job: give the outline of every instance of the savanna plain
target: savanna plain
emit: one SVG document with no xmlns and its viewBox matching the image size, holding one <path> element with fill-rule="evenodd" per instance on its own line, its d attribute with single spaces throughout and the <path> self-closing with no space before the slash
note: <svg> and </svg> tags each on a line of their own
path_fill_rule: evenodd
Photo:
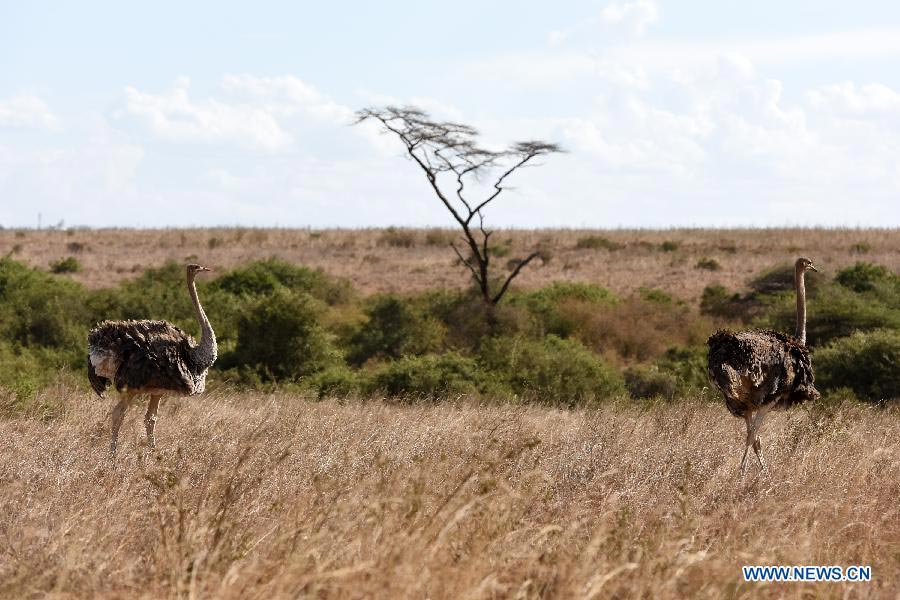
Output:
<svg viewBox="0 0 900 600">
<path fill-rule="evenodd" d="M 872 367 L 861 382 L 843 371 L 840 357 L 890 351 L 897 325 L 889 295 L 900 267 L 900 233 L 896 230 L 546 231 L 498 231 L 500 265 L 534 247 L 543 253 L 517 281 L 503 335 L 479 349 L 466 349 L 463 332 L 433 316 L 420 318 L 442 336 L 427 353 L 454 351 L 453 376 L 409 375 L 422 365 L 371 351 L 350 367 L 330 365 L 282 385 L 244 367 L 216 374 L 204 396 L 163 401 L 154 452 L 145 447 L 142 406 L 128 412 L 116 460 L 108 458 L 110 400 L 97 399 L 68 350 L 38 345 L 44 320 L 24 334 L 9 326 L 4 368 L 56 365 L 52 377 L 0 380 L 0 595 L 6 597 L 433 598 L 896 598 L 900 592 L 900 417 L 889 366 Z M 59 290 L 103 307 L 119 306 L 104 291 L 146 281 L 146 269 L 195 260 L 222 273 L 270 256 L 349 281 L 363 298 L 465 289 L 469 281 L 447 246 L 454 232 L 442 230 L 321 231 L 224 229 L 139 231 L 77 230 L 0 232 L 0 282 L 20 281 Z M 801 254 L 812 257 L 824 275 L 810 299 L 811 339 L 820 341 L 824 400 L 770 416 L 761 435 L 768 468 L 738 472 L 744 427 L 693 371 L 705 337 L 718 326 L 789 325 L 791 299 L 768 274 Z M 872 565 L 871 583 L 744 583 L 741 565 Z M 381 313 L 338 299 L 318 311 L 333 345 L 358 354 L 375 343 L 360 332 Z M 604 376 L 604 385 L 543 381 L 547 369 L 570 362 L 588 365 L 570 378 Z M 508 373 L 511 339 L 538 357 L 519 370 L 535 374 L 530 388 Z M 209 310 L 214 325 L 229 318 L 227 288 L 210 286 L 200 297 L 223 298 Z M 410 395 L 384 391 L 399 380 L 408 388 L 439 380 L 445 393 Z M 240 337 L 225 334 L 223 356 L 240 351 Z M 879 303 L 862 321 L 845 316 Z M 619 299 L 612 300 L 580 284 L 598 285 Z M 184 296 L 183 280 L 173 279 L 173 298 Z M 538 354 L 536 336 L 556 339 Z M 329 385 L 322 373 L 341 373 L 339 384 Z M 167 318 L 174 303 L 147 317 Z M 235 323 L 254 324 L 235 308 Z M 666 341 L 650 340 L 641 323 Z M 77 268 L 54 268 L 68 258 Z M 74 337 L 87 334 L 67 321 Z"/>
</svg>

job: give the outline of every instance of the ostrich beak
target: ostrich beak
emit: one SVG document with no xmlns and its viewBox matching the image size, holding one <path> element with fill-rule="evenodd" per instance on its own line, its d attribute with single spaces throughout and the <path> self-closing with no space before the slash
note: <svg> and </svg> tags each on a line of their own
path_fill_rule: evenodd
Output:
<svg viewBox="0 0 900 600">
<path fill-rule="evenodd" d="M 209 272 L 213 270 L 207 267 L 203 267 L 201 266 L 198 270 L 201 272 Z"/>
<path fill-rule="evenodd" d="M 818 272 L 818 270 L 814 265 L 810 264 L 808 267 L 809 270 L 813 271 Z"/>
</svg>

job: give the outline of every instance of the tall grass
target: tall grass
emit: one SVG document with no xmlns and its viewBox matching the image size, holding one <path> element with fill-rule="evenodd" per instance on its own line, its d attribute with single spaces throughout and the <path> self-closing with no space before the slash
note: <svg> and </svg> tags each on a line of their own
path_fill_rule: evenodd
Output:
<svg viewBox="0 0 900 600">
<path fill-rule="evenodd" d="M 900 412 L 852 403 L 812 407 L 770 416 L 762 440 L 770 471 L 737 475 L 743 426 L 718 403 L 689 398 L 676 405 L 606 405 L 597 410 L 562 411 L 534 406 L 482 406 L 451 401 L 436 405 L 400 405 L 355 401 L 310 403 L 288 395 L 214 393 L 198 399 L 164 402 L 157 429 L 159 452 L 145 454 L 140 408 L 128 414 L 116 463 L 106 459 L 108 406 L 84 392 L 61 386 L 41 392 L 64 409 L 48 424 L 32 413 L 0 421 L 0 532 L 0 597 L 284 597 L 428 598 L 895 598 L 900 588 L 900 505 Z M 852 584 L 763 584 L 742 582 L 740 567 L 746 564 L 871 564 L 874 582 Z"/>
</svg>

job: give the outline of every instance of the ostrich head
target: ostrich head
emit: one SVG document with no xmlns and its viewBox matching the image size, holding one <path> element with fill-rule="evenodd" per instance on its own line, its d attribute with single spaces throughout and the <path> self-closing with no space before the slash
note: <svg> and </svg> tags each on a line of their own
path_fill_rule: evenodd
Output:
<svg viewBox="0 0 900 600">
<path fill-rule="evenodd" d="M 817 268 L 813 264 L 810 258 L 803 257 L 799 257 L 796 262 L 795 267 L 798 272 L 813 271 L 818 272 Z"/>
<path fill-rule="evenodd" d="M 187 276 L 191 278 L 195 277 L 197 273 L 204 272 L 208 272 L 212 269 L 196 264 L 189 264 L 186 266 Z"/>
</svg>

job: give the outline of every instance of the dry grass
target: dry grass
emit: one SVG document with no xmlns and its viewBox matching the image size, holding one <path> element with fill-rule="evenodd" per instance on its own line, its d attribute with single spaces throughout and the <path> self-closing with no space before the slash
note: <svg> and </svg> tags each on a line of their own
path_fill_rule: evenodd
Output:
<svg viewBox="0 0 900 600">
<path fill-rule="evenodd" d="M 616 405 L 584 411 L 452 403 L 408 407 L 361 401 L 310 403 L 292 396 L 215 392 L 200 399 L 164 403 L 157 431 L 162 450 L 153 455 L 143 453 L 140 409 L 129 413 L 115 465 L 105 458 L 107 403 L 61 386 L 42 393 L 67 407 L 55 419 L 41 420 L 37 414 L 0 420 L 0 595 L 7 597 L 123 597 L 582 598 L 898 597 L 900 577 L 900 412 L 855 405 L 810 407 L 772 416 L 763 436 L 770 472 L 737 477 L 742 425 L 719 404 L 690 399 L 678 405 L 643 407 Z M 871 564 L 874 583 L 754 584 L 741 582 L 740 565 L 747 564 Z"/>
<path fill-rule="evenodd" d="M 11 252 L 18 259 L 41 268 L 70 255 L 76 256 L 84 271 L 70 276 L 92 287 L 104 287 L 139 274 L 145 267 L 163 264 L 167 260 L 200 262 L 219 269 L 228 269 L 253 259 L 275 256 L 322 269 L 334 275 L 350 279 L 364 293 L 392 291 L 419 291 L 436 287 L 461 287 L 469 281 L 447 245 L 456 237 L 452 230 L 370 230 L 234 229 L 221 228 L 185 230 L 72 230 L 66 231 L 0 230 L 0 256 Z M 537 287 L 555 281 L 591 281 L 625 294 L 641 287 L 658 287 L 686 300 L 697 300 L 704 286 L 718 282 L 736 290 L 746 285 L 748 279 L 766 268 L 789 262 L 799 254 L 809 255 L 827 273 L 862 260 L 874 261 L 900 272 L 900 229 L 805 229 L 697 230 L 499 230 L 494 242 L 510 249 L 509 258 L 516 258 L 540 246 L 545 258 L 524 271 L 518 283 L 524 287 Z M 715 271 L 694 268 L 702 258 L 714 259 L 722 268 Z"/>
</svg>

